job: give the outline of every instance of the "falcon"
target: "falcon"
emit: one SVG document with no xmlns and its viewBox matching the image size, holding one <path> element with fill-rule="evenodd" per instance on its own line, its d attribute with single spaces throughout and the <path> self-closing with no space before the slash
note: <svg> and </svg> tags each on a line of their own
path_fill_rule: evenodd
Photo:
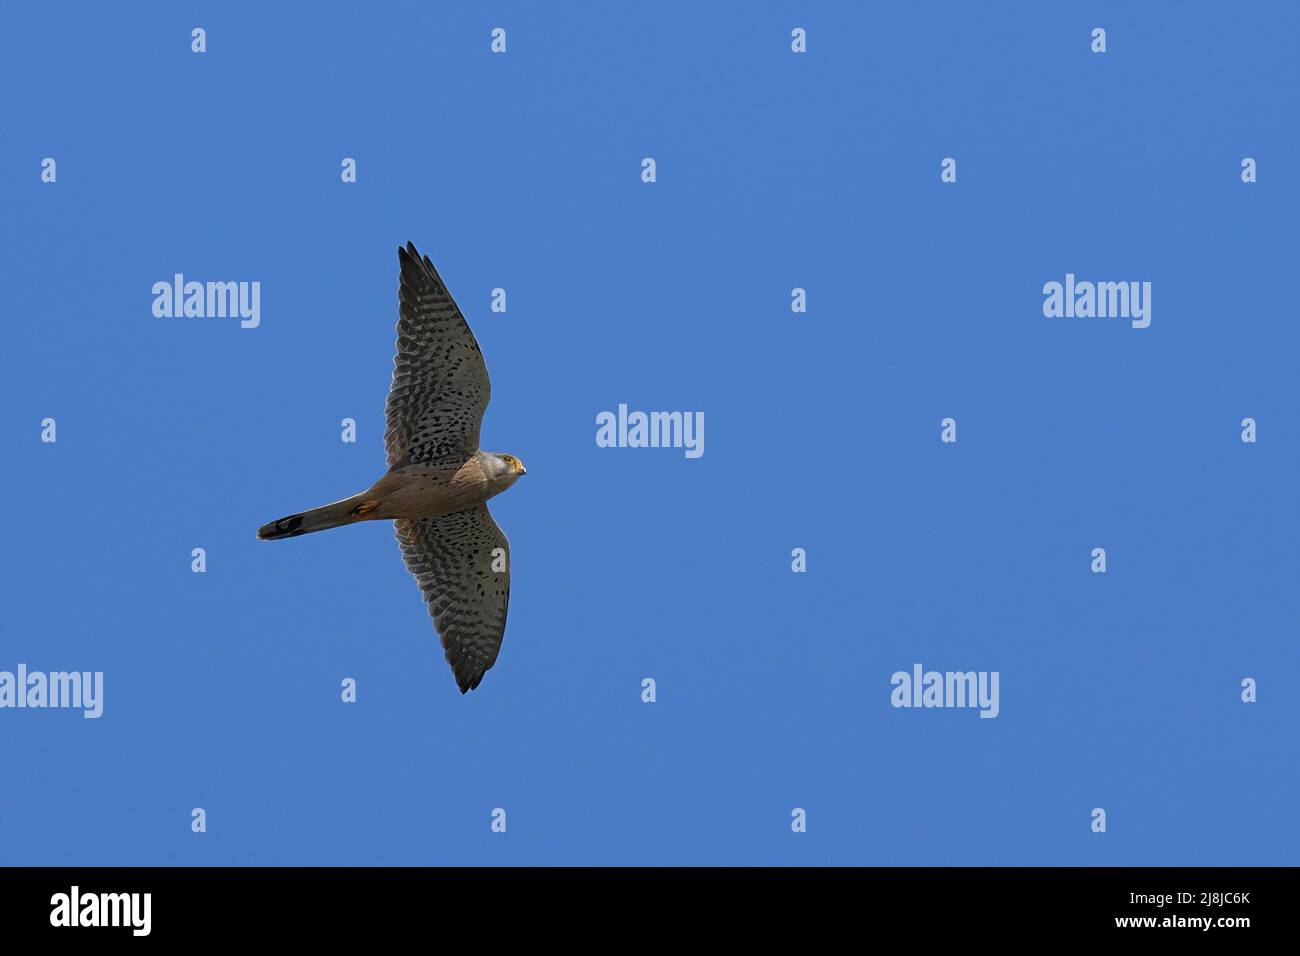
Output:
<svg viewBox="0 0 1300 956">
<path fill-rule="evenodd" d="M 270 522 L 257 530 L 258 539 L 271 540 L 293 537 L 368 520 L 393 520 L 404 562 L 422 593 L 462 695 L 477 687 L 499 654 L 506 622 L 510 588 L 509 541 L 489 513 L 486 502 L 510 487 L 527 471 L 517 456 L 483 451 L 479 446 L 481 422 L 490 397 L 490 381 L 482 353 L 466 321 L 431 261 L 409 243 L 398 251 L 400 273 L 396 355 L 392 383 L 387 400 L 385 441 L 388 471 L 368 489 L 352 497 Z"/>
</svg>

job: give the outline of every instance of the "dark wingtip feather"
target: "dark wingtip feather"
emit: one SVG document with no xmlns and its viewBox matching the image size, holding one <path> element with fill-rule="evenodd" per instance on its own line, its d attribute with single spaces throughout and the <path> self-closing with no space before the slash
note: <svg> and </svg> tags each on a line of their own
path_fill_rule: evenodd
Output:
<svg viewBox="0 0 1300 956">
<path fill-rule="evenodd" d="M 399 263 L 403 275 L 409 275 L 414 278 L 426 278 L 434 280 L 437 284 L 441 285 L 442 281 L 438 272 L 429 257 L 420 254 L 413 242 L 408 241 L 405 247 L 398 247 Z"/>
<path fill-rule="evenodd" d="M 454 670 L 454 674 L 459 690 L 463 695 L 477 688 L 480 684 L 488 668 L 483 668 L 476 671 L 471 669 L 466 669 L 463 674 L 459 669 Z"/>
</svg>

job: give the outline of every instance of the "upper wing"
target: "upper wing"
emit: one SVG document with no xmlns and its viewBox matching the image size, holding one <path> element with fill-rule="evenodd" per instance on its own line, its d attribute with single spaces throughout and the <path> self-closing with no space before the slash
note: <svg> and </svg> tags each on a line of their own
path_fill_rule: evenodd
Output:
<svg viewBox="0 0 1300 956">
<path fill-rule="evenodd" d="M 462 694 L 477 687 L 498 656 L 505 626 L 510 592 L 509 542 L 484 505 L 441 517 L 395 520 L 396 533 L 407 568 L 414 575 L 423 595 Z"/>
<path fill-rule="evenodd" d="M 490 382 L 481 351 L 465 319 L 428 258 L 422 258 L 410 242 L 405 249 L 399 248 L 400 276 L 397 348 L 392 383 L 387 401 L 385 442 L 388 465 L 435 460 L 478 450 L 481 421 L 490 397 Z"/>
</svg>

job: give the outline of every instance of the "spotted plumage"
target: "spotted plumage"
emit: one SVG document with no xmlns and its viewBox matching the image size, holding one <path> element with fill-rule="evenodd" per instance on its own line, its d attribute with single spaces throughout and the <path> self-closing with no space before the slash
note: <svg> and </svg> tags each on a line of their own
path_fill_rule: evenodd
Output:
<svg viewBox="0 0 1300 956">
<path fill-rule="evenodd" d="M 490 397 L 490 381 L 481 351 L 462 314 L 428 258 L 419 256 L 412 244 L 399 251 L 400 271 L 398 337 L 392 382 L 387 402 L 385 444 L 389 467 L 408 462 L 434 462 L 478 450 L 481 421 Z"/>
<path fill-rule="evenodd" d="M 463 316 L 431 262 L 409 244 L 398 250 L 400 270 L 397 346 L 392 383 L 387 402 L 385 442 L 388 472 L 364 492 L 323 507 L 282 518 L 258 529 L 259 539 L 288 538 L 366 520 L 393 519 L 403 558 L 422 593 L 461 693 L 476 688 L 498 657 L 505 626 L 510 591 L 509 542 L 490 515 L 485 501 L 510 487 L 527 469 L 512 455 L 485 452 L 479 448 L 481 421 L 490 397 L 490 382 L 481 351 Z"/>
<path fill-rule="evenodd" d="M 408 569 L 415 578 L 443 641 L 447 657 L 462 691 L 476 688 L 498 656 L 505 624 L 510 592 L 509 542 L 484 505 L 441 517 L 395 520 L 396 534 Z"/>
</svg>

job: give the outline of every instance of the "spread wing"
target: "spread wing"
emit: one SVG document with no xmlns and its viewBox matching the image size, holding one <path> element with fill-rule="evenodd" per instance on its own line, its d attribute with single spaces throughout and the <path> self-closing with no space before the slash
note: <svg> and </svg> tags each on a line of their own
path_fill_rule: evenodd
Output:
<svg viewBox="0 0 1300 956">
<path fill-rule="evenodd" d="M 386 408 L 385 446 L 389 467 L 404 463 L 433 461 L 477 451 L 482 417 L 490 397 L 490 381 L 481 351 L 465 319 L 427 256 L 422 258 L 412 243 L 398 250 L 400 266 L 399 315 L 394 373 Z"/>
<path fill-rule="evenodd" d="M 395 520 L 395 529 L 407 569 L 412 573 L 429 606 L 430 613 L 462 694 L 477 687 L 498 656 L 506 621 L 510 584 L 508 539 L 494 521 L 485 505 L 441 517 Z"/>
</svg>

